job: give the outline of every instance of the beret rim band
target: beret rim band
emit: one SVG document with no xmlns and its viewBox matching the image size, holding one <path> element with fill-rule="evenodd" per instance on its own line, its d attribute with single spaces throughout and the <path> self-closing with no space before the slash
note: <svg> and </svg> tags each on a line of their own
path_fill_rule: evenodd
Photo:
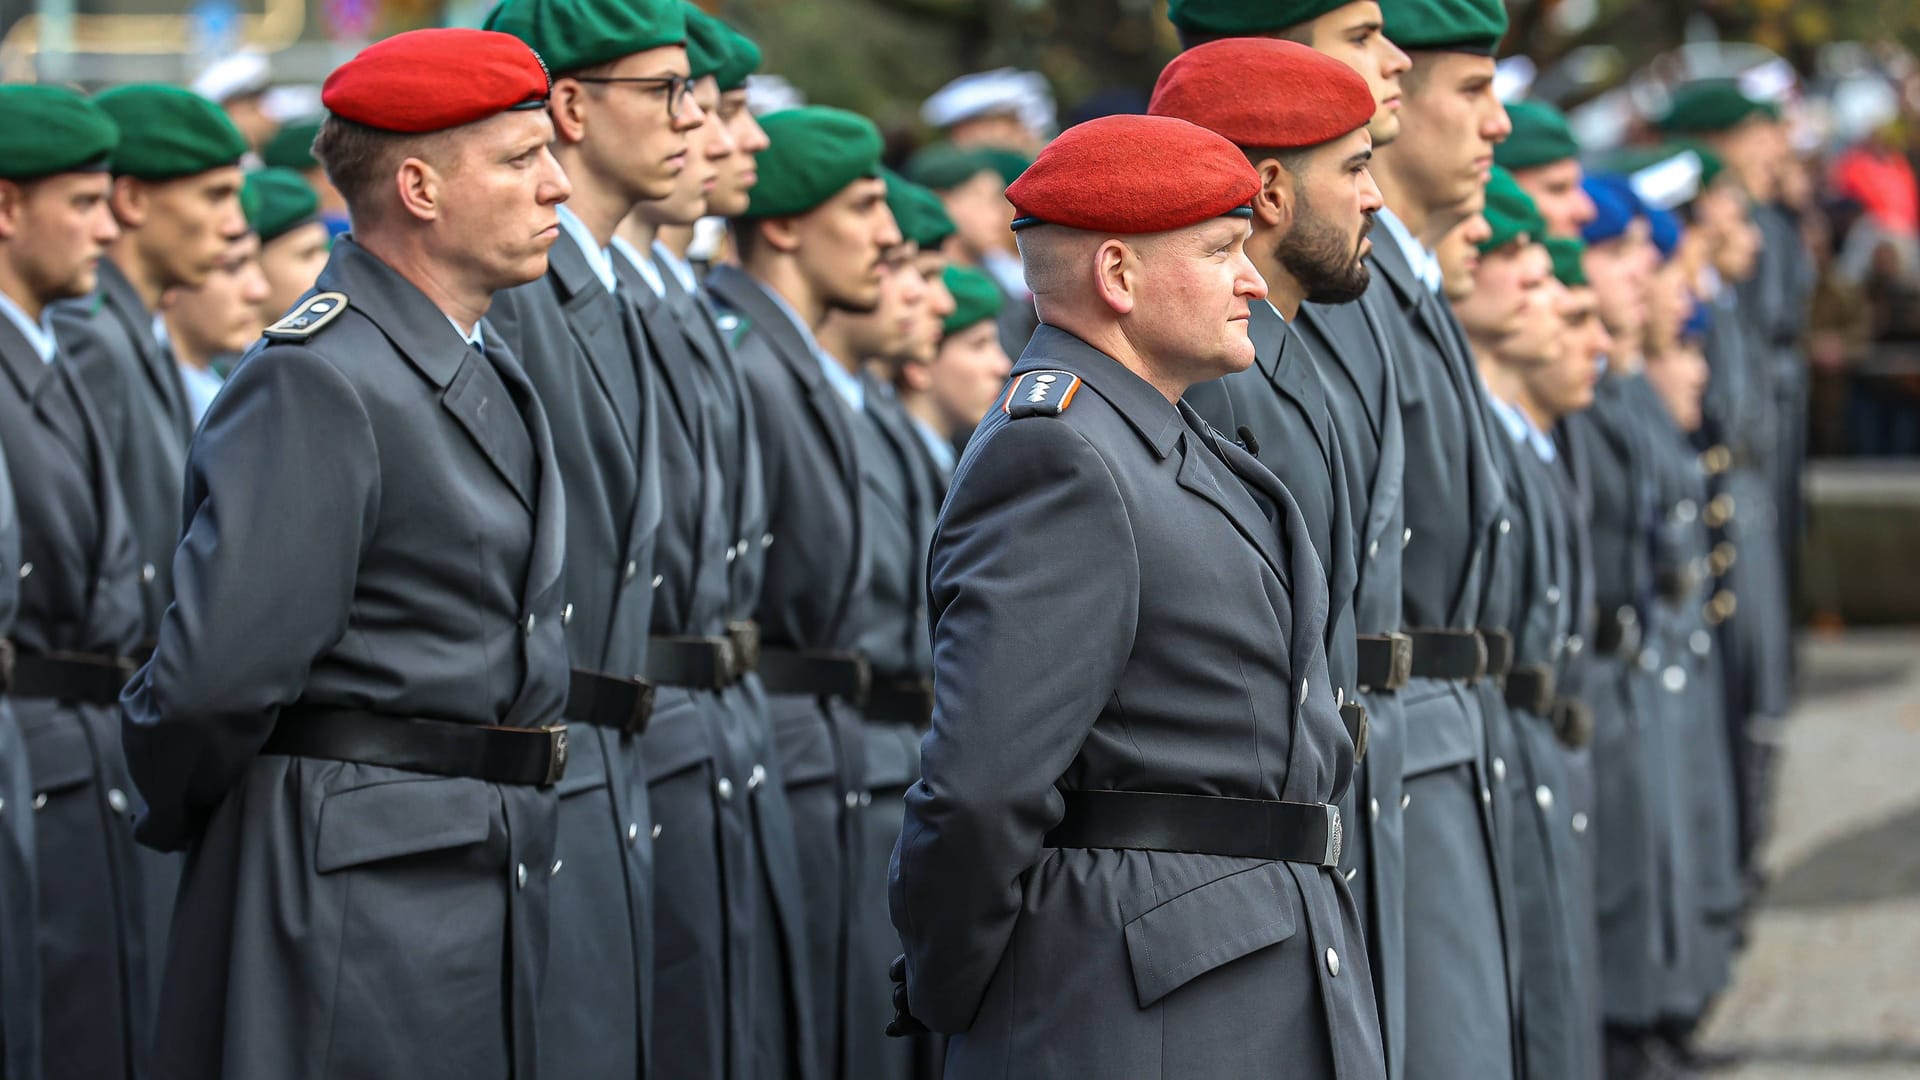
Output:
<svg viewBox="0 0 1920 1080">
<path fill-rule="evenodd" d="M 1058 225 L 1090 232 L 1111 232 L 1116 235 L 1146 235 L 1146 232 L 1125 232 L 1107 229 L 1093 229 L 1063 224 L 1032 216 L 1015 217 L 1010 227 L 1012 231 L 1020 231 L 1027 228 L 1048 225 Z M 1243 205 L 1226 211 L 1211 218 L 1202 219 L 1185 226 L 1177 226 L 1174 228 L 1189 228 L 1207 221 L 1228 218 L 1251 219 L 1252 207 Z M 1170 229 L 1148 231 L 1151 232 L 1174 231 Z"/>
<path fill-rule="evenodd" d="M 11 173 L 0 167 L 0 178 L 17 183 L 30 183 L 65 175 L 89 175 L 103 173 L 111 173 L 112 154 L 107 154 L 84 160 L 73 165 L 57 167 L 52 169 L 27 173 Z"/>
<path fill-rule="evenodd" d="M 1500 42 L 1499 38 L 1490 41 L 1483 37 L 1475 37 L 1454 41 L 1444 41 L 1428 43 L 1412 43 L 1395 39 L 1394 43 L 1405 51 L 1461 53 L 1491 58 L 1497 53 Z"/>
</svg>

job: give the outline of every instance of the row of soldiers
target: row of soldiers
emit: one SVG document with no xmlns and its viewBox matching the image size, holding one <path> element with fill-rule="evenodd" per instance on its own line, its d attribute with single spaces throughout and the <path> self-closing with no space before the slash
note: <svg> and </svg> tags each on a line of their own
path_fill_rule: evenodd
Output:
<svg viewBox="0 0 1920 1080">
<path fill-rule="evenodd" d="M 1188 50 L 1163 73 L 1149 118 L 1111 118 L 1068 131 L 1009 189 L 1005 153 L 939 148 L 892 175 L 872 123 L 836 109 L 747 110 L 755 44 L 678 0 L 505 0 L 480 31 L 415 31 L 372 46 L 329 77 L 310 149 L 353 226 L 327 250 L 314 191 L 272 171 L 241 176 L 242 142 L 213 106 L 179 90 L 10 88 L 0 165 L 0 410 L 18 523 L 0 515 L 12 665 L 5 701 L 0 1011 L 7 1076 L 909 1077 L 1243 1075 L 1284 1062 L 1311 1076 L 1660 1076 L 1683 1067 L 1692 1027 L 1725 982 L 1765 799 L 1761 724 L 1786 708 L 1785 541 L 1792 519 L 1798 247 L 1769 187 L 1784 148 L 1771 107 L 1722 82 L 1686 87 L 1661 122 L 1677 138 L 1580 169 L 1581 150 L 1552 109 L 1493 97 L 1499 3 L 1173 3 Z M 1192 807 L 1119 808 L 1085 796 L 1108 789 L 1313 809 L 1299 844 L 1233 849 L 1229 816 L 1178 842 Z M 949 263 L 990 257 L 995 209 L 1014 228 L 1042 325 L 1007 383 L 1002 281 Z M 733 259 L 702 278 L 688 259 L 698 218 L 729 218 Z M 235 365 L 255 311 L 281 316 Z M 1161 241 L 1205 233 L 1214 246 L 1175 256 Z M 1122 491 L 1124 521 L 1088 489 Z"/>
</svg>

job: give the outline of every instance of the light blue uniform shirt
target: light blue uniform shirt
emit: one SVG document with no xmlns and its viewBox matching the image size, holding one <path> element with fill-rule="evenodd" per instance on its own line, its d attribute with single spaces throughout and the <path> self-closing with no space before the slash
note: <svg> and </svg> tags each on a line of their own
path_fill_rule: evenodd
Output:
<svg viewBox="0 0 1920 1080">
<path fill-rule="evenodd" d="M 0 292 L 0 309 L 17 327 L 43 363 L 52 363 L 57 355 L 57 340 L 53 330 L 51 305 L 43 308 L 42 319 L 37 323 L 7 294 Z"/>
<path fill-rule="evenodd" d="M 1377 218 L 1400 248 L 1412 269 L 1429 290 L 1438 293 L 1442 283 L 1442 270 L 1436 255 L 1417 240 L 1403 222 L 1389 209 L 1383 206 L 1377 213 Z"/>
<path fill-rule="evenodd" d="M 590 231 L 579 218 L 563 204 L 556 207 L 560 227 L 580 248 L 594 273 L 602 282 L 609 293 L 616 291 L 618 281 L 609 250 L 600 246 Z"/>
</svg>

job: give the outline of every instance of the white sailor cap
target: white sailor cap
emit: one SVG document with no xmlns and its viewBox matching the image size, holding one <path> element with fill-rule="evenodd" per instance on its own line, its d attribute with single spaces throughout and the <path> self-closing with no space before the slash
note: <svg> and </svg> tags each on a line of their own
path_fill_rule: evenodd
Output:
<svg viewBox="0 0 1920 1080">
<path fill-rule="evenodd" d="M 926 100 L 921 109 L 922 118 L 933 127 L 946 128 L 972 118 L 999 113 L 1012 113 L 1025 125 L 1044 137 L 1052 135 L 1056 122 L 1056 106 L 1050 87 L 1042 75 L 1009 67 L 966 75 L 951 81 Z"/>
<path fill-rule="evenodd" d="M 263 54 L 252 50 L 242 50 L 213 62 L 192 81 L 191 88 L 196 94 L 221 105 L 236 98 L 265 91 L 271 83 L 271 72 L 269 62 Z"/>
</svg>

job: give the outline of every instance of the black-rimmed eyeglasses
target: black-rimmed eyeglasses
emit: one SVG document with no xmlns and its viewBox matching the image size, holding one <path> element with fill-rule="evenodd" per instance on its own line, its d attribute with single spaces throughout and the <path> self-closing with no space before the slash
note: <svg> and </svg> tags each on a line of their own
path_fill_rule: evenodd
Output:
<svg viewBox="0 0 1920 1080">
<path fill-rule="evenodd" d="M 674 75 L 654 77 L 594 77 L 576 76 L 574 80 L 584 84 L 615 85 L 634 85 L 665 91 L 667 112 L 670 119 L 677 116 L 689 99 L 694 82 L 690 77 Z"/>
</svg>

